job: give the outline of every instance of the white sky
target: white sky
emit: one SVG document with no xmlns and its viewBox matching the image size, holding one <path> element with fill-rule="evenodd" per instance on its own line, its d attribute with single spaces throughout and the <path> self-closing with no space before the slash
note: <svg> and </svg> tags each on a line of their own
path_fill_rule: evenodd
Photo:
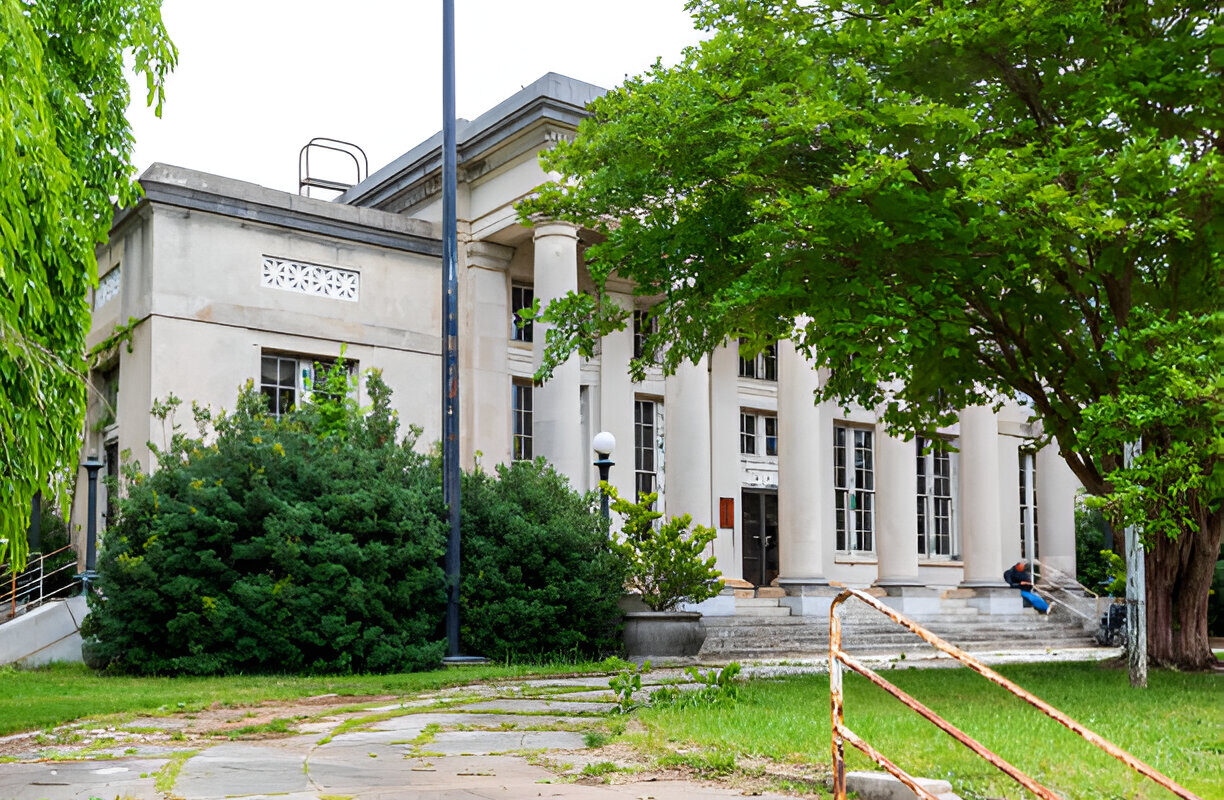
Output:
<svg viewBox="0 0 1224 800">
<path fill-rule="evenodd" d="M 161 120 L 145 108 L 143 82 L 135 84 L 130 115 L 136 138 L 135 163 L 140 171 L 156 160 L 296 192 L 298 150 L 314 135 L 353 141 L 365 149 L 373 172 L 441 128 L 441 1 L 345 0 L 164 0 L 163 17 L 180 53 L 179 66 L 168 82 L 166 103 Z M 609 88 L 648 67 L 658 56 L 670 65 L 700 36 L 678 0 L 456 0 L 457 115 L 470 120 L 550 70 Z M 351 180 L 345 173 L 328 177 Z"/>
</svg>

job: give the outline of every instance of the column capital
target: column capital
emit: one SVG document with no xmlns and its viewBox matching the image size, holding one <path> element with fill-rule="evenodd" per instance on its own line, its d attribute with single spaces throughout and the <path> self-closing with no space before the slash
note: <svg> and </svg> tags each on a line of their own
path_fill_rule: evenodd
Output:
<svg viewBox="0 0 1224 800">
<path fill-rule="evenodd" d="M 542 238 L 553 236 L 561 236 L 576 240 L 578 236 L 578 226 L 570 222 L 548 219 L 534 219 L 533 238 L 536 242 Z"/>
<path fill-rule="evenodd" d="M 507 270 L 515 252 L 515 248 L 484 241 L 472 241 L 466 245 L 466 264 L 470 267 L 503 272 Z"/>
</svg>

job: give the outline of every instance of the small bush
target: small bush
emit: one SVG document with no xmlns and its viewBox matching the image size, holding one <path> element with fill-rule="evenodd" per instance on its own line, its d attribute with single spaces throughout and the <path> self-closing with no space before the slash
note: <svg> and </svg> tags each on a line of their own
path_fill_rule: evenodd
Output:
<svg viewBox="0 0 1224 800">
<path fill-rule="evenodd" d="M 575 493 L 563 478 L 541 460 L 498 467 L 495 475 L 479 471 L 464 476 L 462 508 L 462 642 L 469 652 L 496 659 L 564 653 L 597 656 L 619 651 L 620 612 L 617 601 L 623 594 L 625 571 L 610 547 L 606 524 L 595 509 L 594 496 Z"/>
<path fill-rule="evenodd" d="M 692 524 L 691 514 L 683 514 L 656 525 L 663 515 L 652 509 L 658 494 L 645 494 L 636 503 L 619 497 L 614 487 L 604 482 L 600 487 L 611 495 L 611 509 L 623 518 L 623 542 L 613 542 L 612 548 L 627 569 L 629 589 L 640 593 L 643 603 L 652 611 L 672 611 L 682 603 L 699 603 L 718 595 L 724 585 L 713 555 L 703 558 L 707 547 L 716 539 L 717 532 L 711 528 Z"/>
<path fill-rule="evenodd" d="M 367 384 L 374 408 L 363 416 L 348 397 L 347 377 L 339 364 L 315 394 L 318 402 L 277 420 L 267 415 L 264 398 L 249 385 L 239 396 L 235 412 L 213 420 L 198 410 L 199 438 L 175 432 L 152 475 L 130 470 L 117 521 L 108 530 L 97 568 L 104 601 L 93 597 L 84 630 L 91 658 L 121 671 L 137 673 L 366 672 L 403 671 L 436 666 L 444 649 L 438 629 L 445 597 L 441 561 L 445 540 L 444 513 L 437 470 L 413 448 L 413 437 L 400 443 L 386 385 L 374 373 Z M 175 401 L 156 407 L 162 417 L 173 415 Z"/>
</svg>

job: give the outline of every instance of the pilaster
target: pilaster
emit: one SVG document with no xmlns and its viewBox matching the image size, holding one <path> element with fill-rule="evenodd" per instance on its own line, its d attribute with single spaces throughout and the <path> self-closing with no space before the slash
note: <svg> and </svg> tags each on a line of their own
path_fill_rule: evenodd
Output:
<svg viewBox="0 0 1224 800">
<path fill-rule="evenodd" d="M 1075 577 L 1076 570 L 1075 527 L 1075 496 L 1080 484 L 1072 471 L 1060 454 L 1056 444 L 1049 444 L 1036 453 L 1036 493 L 1038 514 L 1037 518 L 1040 538 L 1039 553 L 1043 567 L 1049 567 L 1061 574 L 1044 576 L 1052 579 L 1063 576 Z"/>
<path fill-rule="evenodd" d="M 888 434 L 885 426 L 881 423 L 876 426 L 877 514 L 877 542 L 878 575 L 875 585 L 883 587 L 911 587 L 921 585 L 918 570 L 917 524 L 918 520 L 916 503 L 917 491 L 916 442 L 908 442 Z"/>
<path fill-rule="evenodd" d="M 577 356 L 573 356 L 555 369 L 552 378 L 534 391 L 533 428 L 537 455 L 543 456 L 577 488 L 585 484 L 587 442 L 581 442 L 580 363 Z M 534 230 L 534 292 L 542 307 L 577 289 L 577 228 L 572 224 L 545 220 L 537 224 Z M 549 325 L 538 322 L 534 326 L 533 361 L 537 370 L 542 362 Z"/>
<path fill-rule="evenodd" d="M 791 595 L 804 586 L 817 587 L 826 584 L 824 551 L 833 534 L 832 511 L 833 478 L 832 473 L 832 417 L 828 404 L 816 405 L 814 395 L 820 384 L 819 374 L 812 364 L 798 352 L 790 340 L 782 340 L 777 345 L 779 378 L 778 394 L 779 456 L 779 540 L 780 582 Z"/>
<path fill-rule="evenodd" d="M 1001 577 L 1004 571 L 1001 522 L 999 513 L 1000 501 L 999 450 L 997 417 L 990 407 L 965 408 L 960 414 L 960 470 L 961 530 L 964 567 L 964 579 L 961 585 L 968 588 L 1006 586 Z"/>
<path fill-rule="evenodd" d="M 511 461 L 510 385 L 507 376 L 507 356 L 509 321 L 509 286 L 507 270 L 514 253 L 513 248 L 482 241 L 467 243 L 463 254 L 469 295 L 464 307 L 471 316 L 466 328 L 472 338 L 463 383 L 466 388 L 461 394 L 466 418 L 461 439 L 464 463 L 469 467 L 473 465 L 476 451 L 483 453 L 482 462 L 487 466 Z"/>
<path fill-rule="evenodd" d="M 665 379 L 664 407 L 665 411 L 665 512 L 668 517 L 690 514 L 695 524 L 712 526 L 710 420 L 710 376 L 707 357 L 696 364 L 686 362 L 680 365 L 674 374 Z"/>
<path fill-rule="evenodd" d="M 609 480 L 621 497 L 634 499 L 634 385 L 628 377 L 628 366 L 633 354 L 633 329 L 629 324 L 625 329 L 608 333 L 601 342 L 599 390 L 600 398 L 599 408 L 600 414 L 596 432 L 604 430 L 612 433 L 616 440 L 616 449 L 612 457 L 616 464 L 610 471 Z M 609 292 L 603 298 L 630 312 L 634 309 L 633 296 L 628 292 Z"/>
<path fill-rule="evenodd" d="M 725 497 L 733 500 L 735 511 L 730 528 L 719 528 L 715 548 L 715 555 L 724 578 L 743 579 L 743 556 L 741 536 L 742 484 L 739 443 L 738 350 L 734 344 L 726 344 L 715 349 L 711 356 L 711 397 L 710 428 L 712 484 L 711 510 L 712 518 L 718 522 L 718 499 Z"/>
</svg>

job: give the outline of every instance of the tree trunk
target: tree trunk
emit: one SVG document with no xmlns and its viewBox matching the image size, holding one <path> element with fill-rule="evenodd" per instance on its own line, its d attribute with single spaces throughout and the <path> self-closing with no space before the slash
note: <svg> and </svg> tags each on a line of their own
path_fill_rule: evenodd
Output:
<svg viewBox="0 0 1224 800">
<path fill-rule="evenodd" d="M 1146 557 L 1148 658 L 1156 665 L 1187 670 L 1211 669 L 1216 663 L 1208 642 L 1207 621 L 1208 596 L 1216 562 L 1219 557 L 1224 510 L 1209 512 L 1200 507 L 1194 515 L 1199 530 L 1184 529 L 1176 539 L 1161 536 L 1154 541 Z"/>
</svg>

